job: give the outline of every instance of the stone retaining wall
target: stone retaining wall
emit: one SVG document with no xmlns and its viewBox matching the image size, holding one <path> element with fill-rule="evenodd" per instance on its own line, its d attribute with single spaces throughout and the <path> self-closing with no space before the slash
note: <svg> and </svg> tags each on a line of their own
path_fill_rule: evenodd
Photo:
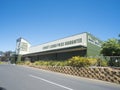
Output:
<svg viewBox="0 0 120 90">
<path fill-rule="evenodd" d="M 66 74 L 78 76 L 83 77 L 95 79 L 106 81 L 114 83 L 120 84 L 120 70 L 114 70 L 110 68 L 106 67 L 106 68 L 99 67 L 101 68 L 96 67 L 94 68 L 83 68 L 73 67 L 65 66 L 67 67 L 53 66 L 31 66 L 34 67 L 42 69 L 47 70 L 48 70 L 56 72 L 65 73 Z"/>
</svg>

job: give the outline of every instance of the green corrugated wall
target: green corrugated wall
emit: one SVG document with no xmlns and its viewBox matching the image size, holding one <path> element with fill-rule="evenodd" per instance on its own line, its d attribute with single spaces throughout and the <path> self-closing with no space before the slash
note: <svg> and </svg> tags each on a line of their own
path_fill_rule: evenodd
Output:
<svg viewBox="0 0 120 90">
<path fill-rule="evenodd" d="M 87 39 L 86 37 L 87 41 L 87 56 L 89 57 L 90 56 L 94 56 L 92 57 L 97 56 L 101 55 L 100 54 L 101 47 L 97 45 L 90 42 L 89 39 L 90 38 L 94 41 L 98 41 L 102 46 L 102 41 L 98 39 L 92 35 L 88 33 L 87 34 Z"/>
</svg>

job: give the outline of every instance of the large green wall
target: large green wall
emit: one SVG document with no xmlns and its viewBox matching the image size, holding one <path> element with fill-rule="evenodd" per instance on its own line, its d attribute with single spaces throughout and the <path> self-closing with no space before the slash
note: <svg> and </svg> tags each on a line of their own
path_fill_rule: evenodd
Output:
<svg viewBox="0 0 120 90">
<path fill-rule="evenodd" d="M 88 33 L 87 34 L 87 54 L 88 58 L 90 56 L 96 57 L 94 56 L 99 56 L 100 54 L 101 47 L 100 46 L 102 45 L 102 41 L 98 39 L 92 35 Z M 94 42 L 99 42 L 97 44 Z"/>
</svg>

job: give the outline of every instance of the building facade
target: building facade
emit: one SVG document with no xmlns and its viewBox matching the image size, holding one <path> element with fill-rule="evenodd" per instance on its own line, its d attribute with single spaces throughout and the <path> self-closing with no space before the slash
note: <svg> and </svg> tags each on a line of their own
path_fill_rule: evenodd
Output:
<svg viewBox="0 0 120 90">
<path fill-rule="evenodd" d="M 16 44 L 16 54 L 19 55 L 23 55 L 28 53 L 31 46 L 31 44 L 26 40 L 20 37 L 20 38 L 17 39 Z"/>
<path fill-rule="evenodd" d="M 94 36 L 86 32 L 84 33 L 83 33 L 75 35 L 60 39 L 50 42 L 35 46 L 31 46 L 30 43 L 25 40 L 21 38 L 20 37 L 17 41 L 17 45 L 16 52 L 18 55 L 22 55 L 22 60 L 26 60 L 24 59 L 28 58 L 32 61 L 41 60 L 65 60 L 70 58 L 74 56 L 98 56 L 100 55 L 100 51 L 102 43 L 102 41 L 98 39 Z"/>
</svg>

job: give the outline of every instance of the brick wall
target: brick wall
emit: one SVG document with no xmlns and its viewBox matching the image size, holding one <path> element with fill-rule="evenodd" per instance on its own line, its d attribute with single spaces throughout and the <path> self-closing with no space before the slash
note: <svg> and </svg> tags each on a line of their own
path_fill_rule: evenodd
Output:
<svg viewBox="0 0 120 90">
<path fill-rule="evenodd" d="M 115 70 L 107 67 L 103 68 L 102 67 L 98 68 L 99 67 L 93 68 L 83 68 L 73 67 L 65 66 L 67 67 L 53 66 L 31 66 L 34 67 L 46 70 L 48 70 L 56 72 L 65 73 L 66 74 L 78 76 L 83 77 L 95 79 L 106 81 L 114 83 L 120 84 L 120 70 Z"/>
</svg>

